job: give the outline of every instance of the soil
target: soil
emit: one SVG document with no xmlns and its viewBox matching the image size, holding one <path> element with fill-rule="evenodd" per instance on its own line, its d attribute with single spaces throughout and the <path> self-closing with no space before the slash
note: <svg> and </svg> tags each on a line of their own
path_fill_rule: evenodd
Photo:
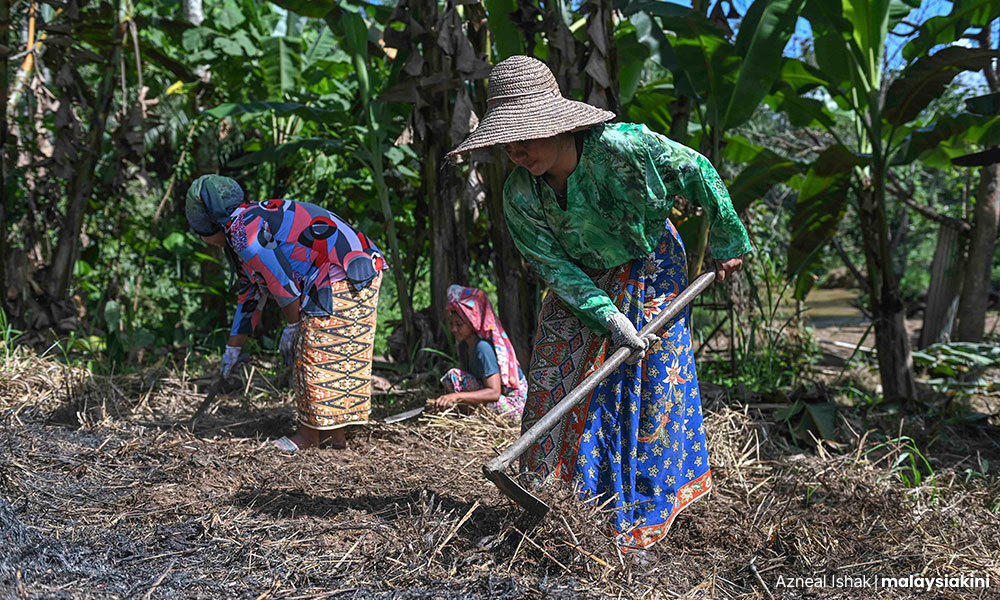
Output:
<svg viewBox="0 0 1000 600">
<path fill-rule="evenodd" d="M 0 598 L 360 598 L 761 598 L 1000 598 L 1000 483 L 1000 429 L 996 420 L 949 423 L 886 414 L 864 421 L 844 409 L 839 440 L 796 448 L 772 407 L 739 403 L 708 385 L 704 396 L 715 489 L 680 515 L 668 537 L 648 551 L 622 553 L 606 534 L 607 515 L 560 485 L 542 490 L 553 509 L 535 528 L 480 475 L 483 463 L 518 436 L 518 425 L 487 414 L 428 416 L 395 425 L 372 424 L 350 430 L 348 450 L 314 449 L 288 455 L 272 448 L 269 440 L 291 432 L 293 415 L 288 391 L 258 371 L 226 391 L 193 429 L 186 422 L 206 392 L 182 373 L 159 370 L 111 378 L 100 377 L 24 353 L 7 360 L 0 371 Z M 375 397 L 375 418 L 406 409 L 433 392 L 383 371 L 383 391 Z M 911 576 L 991 578 L 990 588 L 884 588 L 878 578 Z M 905 485 L 908 445 L 906 435 L 930 462 L 920 483 Z M 822 588 L 793 578 L 825 577 L 831 585 Z M 832 586 L 833 577 L 848 578 L 861 587 Z"/>
</svg>

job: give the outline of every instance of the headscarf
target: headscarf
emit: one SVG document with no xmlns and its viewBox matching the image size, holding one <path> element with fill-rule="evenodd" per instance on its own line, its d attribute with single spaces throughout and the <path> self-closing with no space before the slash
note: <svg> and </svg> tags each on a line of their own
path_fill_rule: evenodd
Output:
<svg viewBox="0 0 1000 600">
<path fill-rule="evenodd" d="M 192 230 L 196 233 L 203 236 L 211 235 L 223 229 L 231 218 L 231 213 L 244 201 L 244 192 L 234 179 L 218 175 L 204 175 L 195 180 L 188 189 L 186 194 L 185 209 L 187 219 Z"/>
<path fill-rule="evenodd" d="M 186 194 L 185 211 L 187 219 L 192 230 L 199 235 L 208 236 L 224 230 L 232 217 L 232 213 L 244 201 L 244 192 L 234 179 L 218 175 L 204 175 L 195 180 L 189 187 Z M 233 290 L 240 273 L 240 260 L 232 248 L 226 243 L 224 250 L 230 269 L 229 289 Z"/>
<path fill-rule="evenodd" d="M 521 383 L 518 360 L 508 337 L 494 311 L 492 304 L 482 290 L 455 285 L 451 285 L 447 290 L 448 308 L 462 315 L 481 338 L 491 342 L 496 354 L 502 382 L 502 387 L 506 389 L 518 389 Z"/>
</svg>

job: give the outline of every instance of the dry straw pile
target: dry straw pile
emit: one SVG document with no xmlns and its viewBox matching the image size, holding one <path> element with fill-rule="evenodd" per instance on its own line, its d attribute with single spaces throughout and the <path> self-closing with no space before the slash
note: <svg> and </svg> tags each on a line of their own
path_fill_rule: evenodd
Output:
<svg viewBox="0 0 1000 600">
<path fill-rule="evenodd" d="M 319 449 L 288 456 L 271 449 L 266 439 L 287 432 L 293 422 L 288 393 L 255 372 L 237 389 L 228 390 L 192 433 L 184 423 L 203 397 L 184 373 L 153 372 L 119 377 L 96 377 L 31 354 L 18 353 L 0 367 L 0 597 L 7 598 L 599 598 L 1000 598 L 1000 521 L 992 509 L 1000 490 L 986 460 L 1000 464 L 998 441 L 965 431 L 963 448 L 953 444 L 930 459 L 936 473 L 916 487 L 905 487 L 891 468 L 905 450 L 903 442 L 876 446 L 876 435 L 844 420 L 845 443 L 804 451 L 793 448 L 770 410 L 728 404 L 723 396 L 706 401 L 716 490 L 679 517 L 668 539 L 648 551 L 622 554 L 607 536 L 603 508 L 581 502 L 565 487 L 545 492 L 554 509 L 536 528 L 521 532 L 518 511 L 481 477 L 481 464 L 518 434 L 518 426 L 482 412 L 470 416 L 432 415 L 402 425 L 372 425 L 355 431 L 347 451 Z M 928 596 L 915 589 L 788 587 L 793 577 L 904 577 L 910 575 L 992 577 L 990 589 L 938 589 Z M 970 477 L 969 470 L 987 471 L 983 477 Z"/>
</svg>

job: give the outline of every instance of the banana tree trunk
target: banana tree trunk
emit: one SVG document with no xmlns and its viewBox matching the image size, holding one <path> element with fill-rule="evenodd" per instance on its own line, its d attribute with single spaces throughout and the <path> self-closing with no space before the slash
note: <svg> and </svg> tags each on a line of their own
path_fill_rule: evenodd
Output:
<svg viewBox="0 0 1000 600">
<path fill-rule="evenodd" d="M 468 277 L 467 272 L 461 272 L 459 264 L 462 251 L 458 242 L 455 203 L 455 189 L 437 176 L 442 173 L 438 160 L 444 153 L 440 143 L 427 144 L 424 158 L 425 172 L 424 191 L 430 214 L 431 256 L 431 303 L 436 321 L 440 325 L 433 333 L 435 340 L 442 342 L 446 339 L 444 331 L 447 327 L 447 288 L 453 284 L 466 284 Z"/>
<path fill-rule="evenodd" d="M 460 224 L 457 207 L 464 188 L 459 170 L 454 168 L 441 168 L 441 158 L 447 150 L 460 142 L 458 131 L 453 131 L 455 111 L 452 107 L 450 90 L 428 90 L 427 122 L 445 124 L 439 129 L 432 132 L 424 142 L 425 152 L 424 156 L 425 192 L 430 214 L 431 252 L 431 305 L 437 325 L 433 333 L 435 341 L 443 347 L 446 340 L 447 318 L 447 289 L 451 284 L 465 285 L 468 281 L 468 263 L 465 259 L 467 252 L 466 233 L 459 230 Z M 455 73 L 457 56 L 441 45 L 440 38 L 447 31 L 445 23 L 452 5 L 446 4 L 443 10 L 433 2 L 426 2 L 421 7 L 421 17 L 434 26 L 428 29 L 432 38 L 439 41 L 425 45 L 423 55 L 431 73 Z"/>
<path fill-rule="evenodd" d="M 932 344 L 949 340 L 958 312 L 959 297 L 962 284 L 962 273 L 965 251 L 965 242 L 960 232 L 947 224 L 940 223 L 937 244 L 932 264 L 930 284 L 927 295 L 927 302 L 918 347 L 922 349 Z"/>
<path fill-rule="evenodd" d="M 488 164 L 487 181 L 487 205 L 490 217 L 490 235 L 492 244 L 498 296 L 498 307 L 500 318 L 516 352 L 519 361 L 526 374 L 530 358 L 537 312 L 535 300 L 538 294 L 538 287 L 521 257 L 508 230 L 504 219 L 502 189 L 507 174 L 499 151 L 495 151 L 497 159 Z"/>
<path fill-rule="evenodd" d="M 485 182 L 485 202 L 489 220 L 489 230 L 498 300 L 496 308 L 521 365 L 526 373 L 529 364 L 535 326 L 537 286 L 514 243 L 505 223 L 502 192 L 507 173 L 507 160 L 501 150 L 493 149 L 493 160 L 482 165 Z M 571 63 L 576 57 L 571 35 L 569 40 L 563 45 L 555 64 L 549 63 L 555 72 L 564 74 L 564 78 L 559 81 L 561 90 L 568 95 L 573 84 Z M 560 25 L 569 33 L 558 12 L 561 0 L 553 0 L 546 4 L 550 26 L 558 30 Z M 481 35 L 469 35 L 477 54 L 487 54 L 490 47 L 488 30 L 484 27 Z M 487 92 L 484 79 L 475 82 L 476 96 L 479 100 L 478 115 L 484 114 Z"/>
<path fill-rule="evenodd" d="M 976 342 L 982 341 L 985 331 L 985 320 L 989 297 L 991 278 L 990 278 L 1000 217 L 1000 164 L 982 166 L 978 193 L 975 206 L 974 221 L 965 269 L 965 275 L 959 310 L 960 318 L 956 339 L 963 341 Z"/>
<path fill-rule="evenodd" d="M 905 325 L 905 308 L 899 293 L 898 283 L 892 269 L 887 219 L 885 212 L 885 176 L 883 165 L 875 165 L 870 186 L 859 192 L 859 211 L 870 291 L 870 309 L 873 316 L 876 339 L 877 358 L 884 397 L 889 400 L 912 400 L 916 398 L 916 391 L 909 338 Z"/>
<path fill-rule="evenodd" d="M 672 139 L 682 144 L 687 145 L 689 137 L 688 131 L 691 113 L 691 99 L 685 95 L 679 95 L 676 100 L 669 102 L 671 118 L 670 130 L 668 135 Z"/>
<path fill-rule="evenodd" d="M 689 249 L 689 259 L 688 272 L 689 280 L 692 281 L 701 274 L 708 248 L 709 241 L 710 225 L 706 212 L 700 218 L 699 231 L 693 247 Z M 702 141 L 701 151 L 714 166 L 720 150 L 720 135 L 715 127 L 709 129 L 709 133 Z"/>
<path fill-rule="evenodd" d="M 110 112 L 119 73 L 119 58 L 122 47 L 120 41 L 125 29 L 121 25 L 115 24 L 115 36 L 104 64 L 101 81 L 82 150 L 79 155 L 79 163 L 68 186 L 68 203 L 48 277 L 48 292 L 52 299 L 63 299 L 67 294 L 78 253 L 84 214 L 91 190 L 95 164 L 101 153 L 107 120 Z"/>
</svg>

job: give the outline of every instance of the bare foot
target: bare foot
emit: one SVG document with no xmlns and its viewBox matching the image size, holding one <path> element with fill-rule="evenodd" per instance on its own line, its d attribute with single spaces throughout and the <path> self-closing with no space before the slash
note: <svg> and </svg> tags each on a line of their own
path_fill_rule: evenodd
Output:
<svg viewBox="0 0 1000 600">
<path fill-rule="evenodd" d="M 303 426 L 300 426 L 299 430 L 289 438 L 300 450 L 320 445 L 320 439 L 318 430 Z"/>
<path fill-rule="evenodd" d="M 321 432 L 320 441 L 321 444 L 326 444 L 335 449 L 346 449 L 347 446 L 345 428 L 341 427 L 336 429 Z"/>
</svg>

